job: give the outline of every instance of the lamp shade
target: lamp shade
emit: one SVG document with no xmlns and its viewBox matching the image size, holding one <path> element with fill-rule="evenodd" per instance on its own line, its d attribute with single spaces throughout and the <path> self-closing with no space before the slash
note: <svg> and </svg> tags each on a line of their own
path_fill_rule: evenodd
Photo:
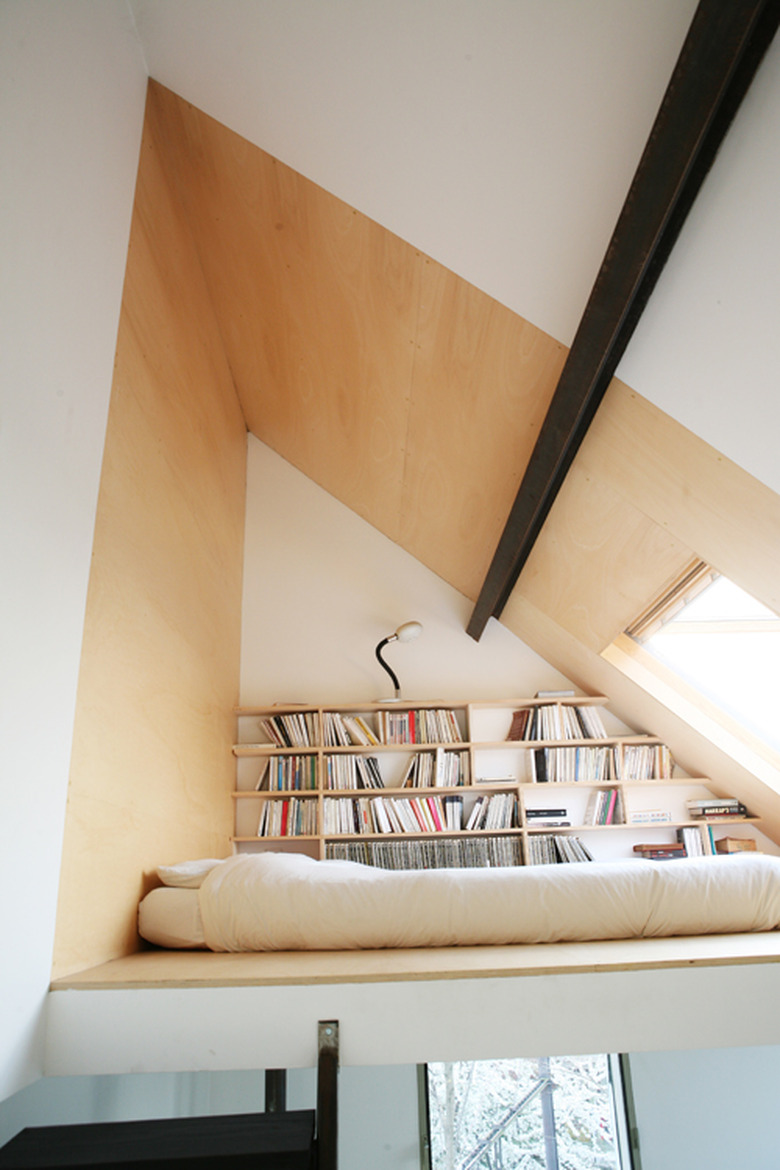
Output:
<svg viewBox="0 0 780 1170">
<path fill-rule="evenodd" d="M 410 621 L 399 626 L 395 632 L 395 638 L 401 642 L 407 642 L 416 639 L 421 633 L 423 628 L 420 622 Z"/>
</svg>

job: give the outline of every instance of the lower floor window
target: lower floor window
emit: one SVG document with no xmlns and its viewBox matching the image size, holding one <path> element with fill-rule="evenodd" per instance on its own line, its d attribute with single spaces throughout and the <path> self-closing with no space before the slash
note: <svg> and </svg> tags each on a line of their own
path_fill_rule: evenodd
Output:
<svg viewBox="0 0 780 1170">
<path fill-rule="evenodd" d="M 625 1107 L 619 1057 L 597 1055 L 429 1064 L 424 1069 L 428 1132 L 428 1159 L 430 1170 L 632 1170 L 626 1137 Z"/>
</svg>

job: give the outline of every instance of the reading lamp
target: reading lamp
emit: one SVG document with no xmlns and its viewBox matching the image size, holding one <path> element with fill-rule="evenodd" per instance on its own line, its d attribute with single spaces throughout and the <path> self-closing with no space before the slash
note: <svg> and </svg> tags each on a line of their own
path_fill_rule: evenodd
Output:
<svg viewBox="0 0 780 1170">
<path fill-rule="evenodd" d="M 400 625 L 394 633 L 380 641 L 375 650 L 376 657 L 380 664 L 388 673 L 393 683 L 395 690 L 395 700 L 399 700 L 401 697 L 399 680 L 394 672 L 385 661 L 382 655 L 382 651 L 386 645 L 395 641 L 408 642 L 417 638 L 422 631 L 422 625 L 414 620 Z"/>
</svg>

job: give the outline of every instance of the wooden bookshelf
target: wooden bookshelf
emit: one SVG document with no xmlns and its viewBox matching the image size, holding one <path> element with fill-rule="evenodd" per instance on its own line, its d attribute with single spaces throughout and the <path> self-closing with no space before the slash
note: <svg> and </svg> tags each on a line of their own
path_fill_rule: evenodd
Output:
<svg viewBox="0 0 780 1170">
<path fill-rule="evenodd" d="M 294 849 L 318 858 L 343 857 L 391 867 L 541 863 L 557 851 L 558 860 L 605 860 L 632 855 L 634 845 L 648 840 L 673 843 L 682 828 L 758 824 L 757 817 L 719 817 L 714 821 L 692 820 L 686 809 L 687 798 L 714 799 L 708 778 L 680 775 L 666 746 L 654 735 L 608 735 L 600 714 L 604 696 L 542 697 L 484 702 L 414 702 L 238 708 L 237 777 L 234 846 L 239 850 Z M 704 829 L 705 853 L 712 850 L 712 835 Z"/>
</svg>

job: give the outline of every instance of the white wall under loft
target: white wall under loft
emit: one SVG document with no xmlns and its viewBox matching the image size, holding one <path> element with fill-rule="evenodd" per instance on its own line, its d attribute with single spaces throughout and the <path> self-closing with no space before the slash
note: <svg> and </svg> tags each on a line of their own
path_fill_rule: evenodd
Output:
<svg viewBox="0 0 780 1170">
<path fill-rule="evenodd" d="M 251 435 L 248 439 L 247 496 L 243 606 L 241 703 L 370 701 L 393 696 L 392 682 L 374 658 L 376 644 L 406 620 L 421 621 L 424 633 L 414 642 L 388 646 L 384 656 L 400 678 L 404 698 L 435 699 L 499 698 L 533 695 L 537 690 L 570 686 L 567 680 L 499 623 L 491 623 L 479 644 L 464 632 L 472 606 L 465 597 Z"/>
<path fill-rule="evenodd" d="M 143 1072 L 314 1067 L 318 1020 L 339 1019 L 342 1065 L 397 1065 L 441 1061 L 602 1052 L 632 1052 L 780 1044 L 780 1019 L 774 1009 L 780 989 L 780 966 L 772 961 L 741 964 L 626 970 L 599 970 L 493 978 L 270 986 L 53 991 L 48 1000 L 46 1075 L 88 1075 L 136 1071 Z M 735 1011 L 720 1010 L 720 1005 L 739 1005 Z"/>
<path fill-rule="evenodd" d="M 41 1011 L 50 975 L 59 870 L 78 670 L 99 476 L 144 109 L 146 77 L 127 6 L 122 0 L 71 0 L 66 4 L 27 0 L 0 6 L 0 149 L 3 160 L 0 285 L 2 428 L 0 435 L 0 563 L 3 567 L 2 642 L 0 873 L 4 890 L 0 926 L 5 953 L 0 976 L 1 1028 L 0 1099 L 36 1077 L 41 1071 Z"/>
<path fill-rule="evenodd" d="M 776 1170 L 778 1163 L 776 1118 L 778 1086 L 780 1082 L 780 1048 L 745 1047 L 688 1052 L 631 1054 L 630 1065 L 639 1137 L 642 1170 L 731 1170 L 734 1166 L 755 1170 Z M 739 1012 L 739 1005 L 723 1005 L 723 1011 Z"/>
</svg>

